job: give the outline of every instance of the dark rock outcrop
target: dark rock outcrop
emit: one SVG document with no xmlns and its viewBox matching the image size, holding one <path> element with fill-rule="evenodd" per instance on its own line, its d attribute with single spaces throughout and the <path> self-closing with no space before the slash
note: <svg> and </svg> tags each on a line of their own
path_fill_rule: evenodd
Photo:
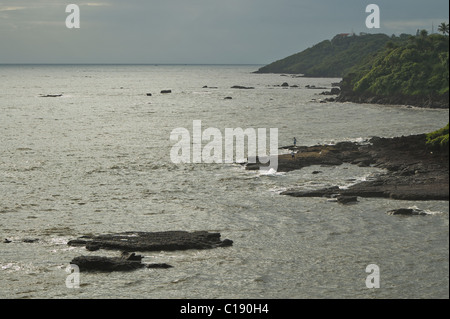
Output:
<svg viewBox="0 0 450 319">
<path fill-rule="evenodd" d="M 77 265 L 81 271 L 130 271 L 146 267 L 149 268 L 171 268 L 172 266 L 164 263 L 154 264 L 146 264 L 142 263 L 143 256 L 130 253 L 132 251 L 168 251 L 194 249 L 208 249 L 231 246 L 233 242 L 227 239 L 222 241 L 220 233 L 211 233 L 204 231 L 193 232 L 177 231 L 169 231 L 165 232 L 128 232 L 95 236 L 85 236 L 69 241 L 67 245 L 74 246 L 85 246 L 88 251 L 95 251 L 100 249 L 115 250 L 123 251 L 120 257 L 82 256 L 74 258 L 70 263 Z"/>
<path fill-rule="evenodd" d="M 402 209 L 397 209 L 391 210 L 387 212 L 388 215 L 392 215 L 411 216 L 417 215 L 424 216 L 428 214 L 424 211 L 419 209 L 413 208 L 400 208 Z"/>
<path fill-rule="evenodd" d="M 35 238 L 25 238 L 27 239 L 23 239 L 22 242 L 27 243 L 35 243 L 39 241 L 39 239 Z"/>
<path fill-rule="evenodd" d="M 40 95 L 40 97 L 60 97 L 64 94 L 47 94 L 45 95 Z"/>
<path fill-rule="evenodd" d="M 339 95 L 341 91 L 340 88 L 334 87 L 329 91 L 325 91 L 319 94 L 322 95 Z"/>
<path fill-rule="evenodd" d="M 310 89 L 327 89 L 326 87 L 311 85 L 306 85 L 305 88 Z"/>
<path fill-rule="evenodd" d="M 448 94 L 429 96 L 408 96 L 400 94 L 385 96 L 381 96 L 366 92 L 367 93 L 357 93 L 344 86 L 342 90 L 337 98 L 337 102 L 350 102 L 362 104 L 370 104 L 393 105 L 405 105 L 426 108 L 449 108 L 449 96 Z"/>
<path fill-rule="evenodd" d="M 230 87 L 233 89 L 254 89 L 254 87 L 249 87 L 237 85 Z"/>
<path fill-rule="evenodd" d="M 103 271 L 107 272 L 116 271 L 131 271 L 145 267 L 143 263 L 136 261 L 130 261 L 117 257 L 90 256 L 80 256 L 73 259 L 70 263 L 78 266 L 81 272 L 92 271 Z"/>
<path fill-rule="evenodd" d="M 163 90 L 162 89 L 161 94 L 167 94 L 172 93 L 172 90 Z"/>
<path fill-rule="evenodd" d="M 145 264 L 140 261 L 142 260 L 131 259 L 120 257 L 87 256 L 80 256 L 73 259 L 70 263 L 78 266 L 81 272 L 97 271 L 101 272 L 124 271 L 131 271 L 143 268 L 160 268 L 165 269 L 173 267 L 167 264 Z"/>
<path fill-rule="evenodd" d="M 222 241 L 220 233 L 211 233 L 204 231 L 191 232 L 179 231 L 169 231 L 165 232 L 128 232 L 95 236 L 91 237 L 85 236 L 69 241 L 67 245 L 74 246 L 85 246 L 88 251 L 95 251 L 101 249 L 128 251 L 169 251 L 195 249 L 208 249 L 231 246 L 234 243 L 230 240 L 226 239 Z"/>
<path fill-rule="evenodd" d="M 337 202 L 341 204 L 347 204 L 354 203 L 358 202 L 357 196 L 348 196 L 340 195 L 338 196 L 337 197 Z"/>
<path fill-rule="evenodd" d="M 426 144 L 426 134 L 389 138 L 382 138 L 376 137 L 371 139 L 369 144 L 361 144 L 349 142 L 344 142 L 333 145 L 320 145 L 308 147 L 300 146 L 286 148 L 297 152 L 294 158 L 288 154 L 278 156 L 278 172 L 285 172 L 313 165 L 340 165 L 344 163 L 349 163 L 360 166 L 372 166 L 386 169 L 387 173 L 380 175 L 374 180 L 365 181 L 351 186 L 345 189 L 334 187 L 310 191 L 298 190 L 288 190 L 280 194 L 298 197 L 329 197 L 338 195 L 347 196 L 391 198 L 405 200 L 449 200 L 449 165 L 448 150 L 430 150 Z M 250 164 L 249 169 L 255 170 L 264 164 Z"/>
</svg>

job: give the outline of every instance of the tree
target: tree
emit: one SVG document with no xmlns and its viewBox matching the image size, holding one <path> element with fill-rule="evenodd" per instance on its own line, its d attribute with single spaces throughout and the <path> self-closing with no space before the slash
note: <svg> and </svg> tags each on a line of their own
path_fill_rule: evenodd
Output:
<svg viewBox="0 0 450 319">
<path fill-rule="evenodd" d="M 428 36 L 428 31 L 424 29 L 420 31 L 420 37 L 425 38 Z"/>
<path fill-rule="evenodd" d="M 438 28 L 438 31 L 444 34 L 444 35 L 449 34 L 449 24 L 447 24 L 444 22 L 440 24 Z"/>
</svg>

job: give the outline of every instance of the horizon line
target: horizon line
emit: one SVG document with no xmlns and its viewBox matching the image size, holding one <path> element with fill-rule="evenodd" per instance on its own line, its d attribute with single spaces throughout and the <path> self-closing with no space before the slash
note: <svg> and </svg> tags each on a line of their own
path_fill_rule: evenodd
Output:
<svg viewBox="0 0 450 319">
<path fill-rule="evenodd" d="M 140 66 L 138 65 L 153 66 L 252 66 L 267 65 L 262 63 L 86 63 L 36 63 L 32 62 L 20 63 L 1 63 L 0 61 L 0 65 L 133 65 Z"/>
</svg>

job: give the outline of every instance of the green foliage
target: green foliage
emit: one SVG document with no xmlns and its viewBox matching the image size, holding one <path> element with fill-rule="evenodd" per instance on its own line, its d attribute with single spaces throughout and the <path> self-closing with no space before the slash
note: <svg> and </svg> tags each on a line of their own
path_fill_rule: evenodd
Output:
<svg viewBox="0 0 450 319">
<path fill-rule="evenodd" d="M 447 24 L 445 22 L 441 23 L 438 27 L 438 31 L 444 34 L 444 35 L 449 34 L 449 24 Z"/>
<path fill-rule="evenodd" d="M 354 65 L 363 61 L 369 54 L 377 52 L 385 46 L 388 42 L 395 46 L 399 42 L 404 41 L 404 37 L 390 37 L 384 34 L 366 34 L 359 36 L 347 36 L 337 35 L 331 40 L 325 40 L 306 50 L 270 64 L 258 70 L 257 73 L 277 73 L 300 74 L 311 77 L 343 77 Z"/>
<path fill-rule="evenodd" d="M 418 97 L 428 99 L 448 99 L 449 89 L 449 39 L 448 35 L 433 34 L 429 35 L 426 30 L 419 31 L 416 36 L 403 34 L 398 37 L 394 35 L 390 37 L 384 34 L 366 34 L 358 36 L 337 35 L 331 40 L 325 40 L 306 50 L 270 64 L 260 69 L 255 73 L 276 73 L 303 74 L 308 77 L 344 77 L 341 87 L 344 91 L 359 95 Z M 440 27 L 444 31 L 444 24 Z"/>
<path fill-rule="evenodd" d="M 441 148 L 441 149 L 450 147 L 449 146 L 449 124 L 447 124 L 447 126 L 441 129 L 431 133 L 427 134 L 427 144 L 433 148 Z"/>
<path fill-rule="evenodd" d="M 388 44 L 385 49 L 363 63 L 361 63 L 350 70 L 352 74 L 351 79 L 344 79 L 353 91 L 359 93 L 369 93 L 381 96 L 397 95 L 414 96 L 424 96 L 448 94 L 449 88 L 449 73 L 448 69 L 449 43 L 448 37 L 441 35 L 435 34 L 428 36 L 426 32 L 420 32 L 419 36 L 411 37 L 406 41 L 401 42 L 396 45 Z"/>
</svg>

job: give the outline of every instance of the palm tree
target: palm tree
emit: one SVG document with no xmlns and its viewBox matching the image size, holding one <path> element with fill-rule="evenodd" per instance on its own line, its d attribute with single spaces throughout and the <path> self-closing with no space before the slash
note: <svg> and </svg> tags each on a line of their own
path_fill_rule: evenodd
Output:
<svg viewBox="0 0 450 319">
<path fill-rule="evenodd" d="M 444 35 L 449 34 L 449 24 L 447 24 L 444 22 L 440 24 L 438 28 L 438 31 L 444 34 Z"/>
</svg>

